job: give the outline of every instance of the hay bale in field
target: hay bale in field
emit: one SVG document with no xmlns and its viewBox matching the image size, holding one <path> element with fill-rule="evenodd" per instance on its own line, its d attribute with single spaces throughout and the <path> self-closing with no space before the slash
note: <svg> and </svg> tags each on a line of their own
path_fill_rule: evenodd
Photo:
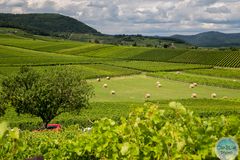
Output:
<svg viewBox="0 0 240 160">
<path fill-rule="evenodd" d="M 160 84 L 159 80 L 158 82 L 157 80 L 156 84 Z"/>
<path fill-rule="evenodd" d="M 162 84 L 158 83 L 160 84 L 157 84 L 158 89 L 159 88 L 162 87 Z"/>
<path fill-rule="evenodd" d="M 83 131 L 84 132 L 88 132 L 92 130 L 92 128 L 90 127 L 86 127 L 88 128 L 84 128 Z"/>
<path fill-rule="evenodd" d="M 106 77 L 107 80 L 111 80 L 110 79 L 109 75 L 108 77 Z"/>
<path fill-rule="evenodd" d="M 228 99 L 228 97 L 227 96 L 223 96 L 223 99 Z"/>
<path fill-rule="evenodd" d="M 179 71 L 177 71 L 176 74 L 181 74 L 181 72 Z"/>
<path fill-rule="evenodd" d="M 103 87 L 106 88 L 109 86 L 106 84 L 104 84 Z"/>
<path fill-rule="evenodd" d="M 100 82 L 102 80 L 99 78 L 97 78 L 97 81 Z"/>
<path fill-rule="evenodd" d="M 148 93 L 146 95 L 145 93 L 145 98 L 148 99 L 152 96 Z"/>
<path fill-rule="evenodd" d="M 111 92 L 112 95 L 115 95 L 116 93 L 113 89 Z"/>
<path fill-rule="evenodd" d="M 194 88 L 196 86 L 194 84 L 190 84 L 189 87 L 190 88 Z"/>
<path fill-rule="evenodd" d="M 212 98 L 216 98 L 217 97 L 216 93 L 212 93 L 211 96 Z"/>
<path fill-rule="evenodd" d="M 192 93 L 191 97 L 193 98 L 197 98 L 197 94 L 196 93 Z"/>
<path fill-rule="evenodd" d="M 197 83 L 193 83 L 193 84 L 196 88 L 198 84 Z"/>
</svg>

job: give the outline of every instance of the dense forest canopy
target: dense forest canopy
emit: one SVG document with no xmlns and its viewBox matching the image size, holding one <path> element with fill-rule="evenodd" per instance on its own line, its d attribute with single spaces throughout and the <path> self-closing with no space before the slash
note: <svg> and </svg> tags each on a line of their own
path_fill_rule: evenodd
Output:
<svg viewBox="0 0 240 160">
<path fill-rule="evenodd" d="M 65 16 L 58 14 L 49 14 L 45 13 L 47 14 L 0 14 L 0 27 L 6 27 L 17 28 L 22 29 L 34 34 L 49 35 L 56 35 L 60 33 L 73 33 L 71 32 L 78 33 L 83 33 L 100 34 L 98 31 L 79 21 L 75 19 Z"/>
</svg>

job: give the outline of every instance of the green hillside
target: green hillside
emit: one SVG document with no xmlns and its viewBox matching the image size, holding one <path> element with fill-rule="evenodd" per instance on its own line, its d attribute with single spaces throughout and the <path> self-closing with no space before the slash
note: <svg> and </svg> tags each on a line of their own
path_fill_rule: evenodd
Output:
<svg viewBox="0 0 240 160">
<path fill-rule="evenodd" d="M 240 67 L 240 52 L 238 51 L 209 49 L 186 49 L 162 48 L 144 47 L 122 46 L 81 42 L 53 38 L 33 35 L 31 37 L 23 32 L 16 34 L 9 31 L 5 33 L 2 29 L 0 33 L 0 54 L 1 59 L 0 60 L 1 64 L 16 64 L 54 64 L 85 63 L 98 63 L 106 61 L 127 60 L 149 61 L 183 63 L 197 64 L 237 68 Z M 37 59 L 33 57 L 38 57 Z"/>
<path fill-rule="evenodd" d="M 51 36 L 60 37 L 66 39 L 84 42 L 88 42 L 108 44 L 116 45 L 133 46 L 151 47 L 160 48 L 167 48 L 171 47 L 182 48 L 186 48 L 191 46 L 183 41 L 172 38 L 151 37 L 147 36 L 139 35 L 110 35 L 102 34 L 95 29 L 73 18 L 58 14 L 45 13 L 43 14 L 12 14 L 0 13 L 0 27 L 10 28 L 14 28 L 16 29 L 11 31 L 14 33 L 18 33 L 19 32 L 28 36 L 32 37 L 31 33 L 32 34 L 47 36 Z M 21 30 L 25 31 L 28 33 L 23 33 Z M 22 29 L 20 30 L 15 30 L 17 29 Z"/>
<path fill-rule="evenodd" d="M 81 22 L 75 19 L 65 16 L 58 14 L 5 14 L 1 13 L 0 16 L 0 27 L 4 27 L 17 28 L 22 29 L 31 33 L 45 35 L 55 35 L 65 33 L 73 33 L 71 32 L 78 33 L 83 33 L 100 34 L 96 30 Z"/>
<path fill-rule="evenodd" d="M 227 67 L 240 67 L 240 51 L 225 51 L 211 50 L 207 50 L 201 49 L 203 50 L 191 50 L 173 58 L 170 60 L 168 60 L 172 62 L 185 63 L 193 63 L 198 64 L 211 65 Z"/>
</svg>

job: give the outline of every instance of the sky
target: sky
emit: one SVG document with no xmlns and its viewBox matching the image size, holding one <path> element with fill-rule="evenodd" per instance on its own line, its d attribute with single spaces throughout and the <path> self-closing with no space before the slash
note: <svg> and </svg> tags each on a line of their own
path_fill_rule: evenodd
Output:
<svg viewBox="0 0 240 160">
<path fill-rule="evenodd" d="M 69 16 L 81 21 L 103 33 L 108 34 L 135 34 L 152 35 L 167 36 L 177 34 L 183 34 L 188 35 L 208 31 L 219 31 L 227 33 L 235 33 L 240 32 L 240 0 L 0 0 L 0 13 L 58 13 Z"/>
</svg>

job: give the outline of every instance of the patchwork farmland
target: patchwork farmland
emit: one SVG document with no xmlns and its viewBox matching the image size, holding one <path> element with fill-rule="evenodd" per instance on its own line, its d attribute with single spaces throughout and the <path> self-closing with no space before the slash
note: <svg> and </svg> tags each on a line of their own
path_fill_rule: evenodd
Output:
<svg viewBox="0 0 240 160">
<path fill-rule="evenodd" d="M 240 51 L 221 51 L 216 49 L 158 48 L 147 47 L 119 46 L 107 44 L 99 44 L 73 41 L 41 36 L 29 37 L 16 34 L 0 32 L 0 83 L 9 77 L 18 75 L 22 66 L 27 66 L 40 73 L 59 69 L 72 71 L 77 74 L 79 73 L 93 88 L 94 93 L 89 102 L 89 107 L 83 109 L 78 113 L 67 112 L 55 117 L 50 123 L 60 123 L 64 129 L 58 134 L 47 132 L 31 132 L 41 126 L 42 121 L 39 117 L 27 114 L 18 115 L 13 106 L 8 106 L 0 121 L 7 121 L 11 128 L 16 127 L 24 131 L 21 133 L 16 129 L 8 130 L 1 122 L 2 127 L 12 136 L 0 140 L 0 159 L 12 157 L 13 153 L 8 152 L 4 143 L 8 141 L 10 145 L 9 150 L 14 152 L 14 158 L 21 159 L 42 155 L 48 159 L 58 155 L 66 159 L 134 159 L 134 154 L 139 155 L 140 150 L 147 150 L 145 154 L 151 156 L 152 152 L 162 156 L 169 154 L 177 157 L 177 153 L 184 153 L 178 158 L 183 159 L 194 159 L 198 156 L 216 158 L 211 152 L 218 138 L 230 135 L 234 136 L 239 142 L 240 134 L 240 73 Z M 155 151 L 149 151 L 157 144 L 165 144 L 168 152 L 161 146 Z M 147 140 L 137 146 L 137 138 L 144 138 Z M 88 135 L 81 129 L 94 127 Z M 126 153 L 122 151 L 126 145 L 128 149 Z M 18 145 L 20 149 L 13 149 Z M 192 132 L 188 132 L 189 127 Z M 134 148 L 138 148 L 137 152 Z M 171 101 L 181 102 L 176 103 Z"/>
</svg>

